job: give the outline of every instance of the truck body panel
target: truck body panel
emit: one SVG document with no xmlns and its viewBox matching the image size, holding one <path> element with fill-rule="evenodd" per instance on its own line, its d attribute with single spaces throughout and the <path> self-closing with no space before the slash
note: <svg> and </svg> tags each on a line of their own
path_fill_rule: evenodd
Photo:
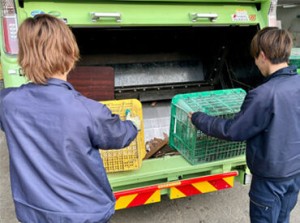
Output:
<svg viewBox="0 0 300 223">
<path fill-rule="evenodd" d="M 17 23 L 11 23 L 13 31 L 17 30 L 17 26 L 25 19 L 40 13 L 49 13 L 65 21 L 71 28 L 78 42 L 81 54 L 81 59 L 77 66 L 83 67 L 92 66 L 106 66 L 114 68 L 115 82 L 115 99 L 136 98 L 143 102 L 143 108 L 145 128 L 145 142 L 154 137 L 160 137 L 156 131 L 168 133 L 170 121 L 170 100 L 175 94 L 218 89 L 240 87 L 249 90 L 256 86 L 260 81 L 261 76 L 249 54 L 249 44 L 254 34 L 260 29 L 269 24 L 269 15 L 272 10 L 272 2 L 268 0 L 235 0 L 141 1 L 38 1 L 20 1 L 2 0 L 3 15 L 1 19 L 1 61 L 4 83 L 4 87 L 16 87 L 27 82 L 17 63 L 17 54 L 8 52 L 7 42 L 8 36 L 15 40 L 12 31 L 5 34 L 7 19 L 13 18 Z M 240 156 L 223 160 L 192 165 L 180 155 L 168 156 L 143 160 L 142 167 L 136 170 L 109 173 L 108 177 L 117 199 L 116 210 L 150 203 L 159 202 L 162 195 L 168 195 L 172 199 L 225 189 L 233 187 L 233 179 L 239 179 L 242 183 L 249 172 L 246 166 L 245 156 Z M 15 7 L 15 12 L 5 14 L 4 10 L 11 12 L 11 7 Z M 159 105 L 163 105 L 161 111 Z"/>
</svg>

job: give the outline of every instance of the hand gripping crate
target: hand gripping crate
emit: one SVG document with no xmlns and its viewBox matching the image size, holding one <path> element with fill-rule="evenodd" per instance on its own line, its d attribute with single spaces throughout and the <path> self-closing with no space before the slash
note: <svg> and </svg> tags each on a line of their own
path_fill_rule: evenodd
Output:
<svg viewBox="0 0 300 223">
<path fill-rule="evenodd" d="M 229 141 L 216 138 L 206 135 L 195 127 L 188 118 L 188 113 L 191 112 L 201 111 L 213 116 L 216 116 L 226 118 L 230 118 L 240 111 L 240 108 L 246 94 L 244 90 L 237 88 L 236 89 L 218 90 L 185 94 L 180 94 L 173 97 L 171 105 L 171 113 L 170 136 L 169 143 L 171 147 L 179 151 L 191 164 L 195 164 L 214 161 L 221 160 L 238 156 L 245 154 L 245 150 L 246 146 L 244 142 Z"/>
<path fill-rule="evenodd" d="M 144 130 L 142 110 L 142 106 L 140 102 L 136 99 L 126 99 L 122 100 L 118 100 L 102 101 L 101 103 L 105 104 L 114 114 L 118 114 L 123 121 L 126 117 L 126 110 L 130 108 L 131 116 L 139 116 L 141 123 L 141 129 L 138 133 L 137 137 L 131 143 L 129 146 L 121 149 L 99 150 L 104 164 L 104 166 L 107 172 L 117 172 L 124 171 L 133 170 L 137 169 L 141 167 L 143 158 L 145 157 L 146 153 L 144 138 Z"/>
</svg>

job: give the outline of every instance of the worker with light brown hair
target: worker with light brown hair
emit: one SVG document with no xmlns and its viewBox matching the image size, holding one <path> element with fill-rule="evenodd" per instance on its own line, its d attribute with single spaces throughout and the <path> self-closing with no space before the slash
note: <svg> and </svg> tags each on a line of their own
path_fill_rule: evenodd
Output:
<svg viewBox="0 0 300 223">
<path fill-rule="evenodd" d="M 239 112 L 231 119 L 225 119 L 218 117 L 213 117 L 201 112 L 190 113 L 191 122 L 199 129 L 208 135 L 224 139 L 236 141 L 242 141 L 246 140 L 246 154 L 247 164 L 252 174 L 252 180 L 249 194 L 250 200 L 250 215 L 251 223 L 289 223 L 290 213 L 297 203 L 300 185 L 300 102 L 299 98 L 300 92 L 300 76 L 297 75 L 296 66 L 289 66 L 288 63 L 293 43 L 291 35 L 288 31 L 280 29 L 276 27 L 267 27 L 257 32 L 252 40 L 250 50 L 256 65 L 265 79 L 261 85 L 248 92 Z"/>
<path fill-rule="evenodd" d="M 52 18 L 47 15 L 37 15 L 36 17 L 27 19 L 18 29 L 18 44 L 19 48 L 18 57 L 18 62 L 20 65 L 25 76 L 32 82 L 39 84 L 45 84 L 49 78 L 53 78 L 56 74 L 60 78 L 66 77 L 66 74 L 72 69 L 79 58 L 79 49 L 72 31 L 64 24 L 62 20 Z"/>
<path fill-rule="evenodd" d="M 115 198 L 109 183 L 98 148 L 105 149 L 119 149 L 127 146 L 136 138 L 139 126 L 128 120 L 122 121 L 119 116 L 114 114 L 104 105 L 96 101 L 86 98 L 76 91 L 70 83 L 66 81 L 68 73 L 74 66 L 79 57 L 78 46 L 71 30 L 62 20 L 46 14 L 41 14 L 31 18 L 27 18 L 20 26 L 18 32 L 19 50 L 18 61 L 29 83 L 16 88 L 8 88 L 0 91 L 0 127 L 5 133 L 9 151 L 10 163 L 11 188 L 17 217 L 20 222 L 27 223 L 69 222 L 76 223 L 101 223 L 108 222 L 114 212 Z"/>
</svg>

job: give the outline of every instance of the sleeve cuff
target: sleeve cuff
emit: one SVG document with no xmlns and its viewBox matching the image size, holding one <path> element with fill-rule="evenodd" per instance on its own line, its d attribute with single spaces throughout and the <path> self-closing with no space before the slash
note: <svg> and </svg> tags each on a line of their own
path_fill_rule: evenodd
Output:
<svg viewBox="0 0 300 223">
<path fill-rule="evenodd" d="M 194 112 L 192 115 L 191 120 L 193 124 L 197 126 L 197 121 L 199 118 L 199 117 L 203 116 L 204 113 L 202 112 Z"/>
</svg>

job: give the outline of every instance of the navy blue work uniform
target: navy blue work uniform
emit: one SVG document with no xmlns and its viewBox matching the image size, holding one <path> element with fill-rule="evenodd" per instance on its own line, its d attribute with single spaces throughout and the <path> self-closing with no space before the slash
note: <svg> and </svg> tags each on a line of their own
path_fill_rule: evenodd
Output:
<svg viewBox="0 0 300 223">
<path fill-rule="evenodd" d="M 9 150 L 12 193 L 18 220 L 25 223 L 98 223 L 107 222 L 114 212 L 115 199 L 110 186 L 98 149 L 121 148 L 128 146 L 137 134 L 137 128 L 129 121 L 121 121 L 118 115 L 114 115 L 105 105 L 89 99 L 79 94 L 68 82 L 57 79 L 49 79 L 47 84 L 41 85 L 29 83 L 17 88 L 8 88 L 0 91 L 0 127 L 5 133 Z"/>
<path fill-rule="evenodd" d="M 192 123 L 200 130 L 209 135 L 227 140 L 242 141 L 246 140 L 247 145 L 246 152 L 247 164 L 253 176 L 249 194 L 250 198 L 250 215 L 252 223 L 285 223 L 289 222 L 289 214 L 296 204 L 300 185 L 300 79 L 300 75 L 297 75 L 295 66 L 290 66 L 277 71 L 266 78 L 265 82 L 256 88 L 248 92 L 242 105 L 241 110 L 233 119 L 224 119 L 207 115 L 201 112 L 197 112 L 192 115 Z"/>
</svg>

